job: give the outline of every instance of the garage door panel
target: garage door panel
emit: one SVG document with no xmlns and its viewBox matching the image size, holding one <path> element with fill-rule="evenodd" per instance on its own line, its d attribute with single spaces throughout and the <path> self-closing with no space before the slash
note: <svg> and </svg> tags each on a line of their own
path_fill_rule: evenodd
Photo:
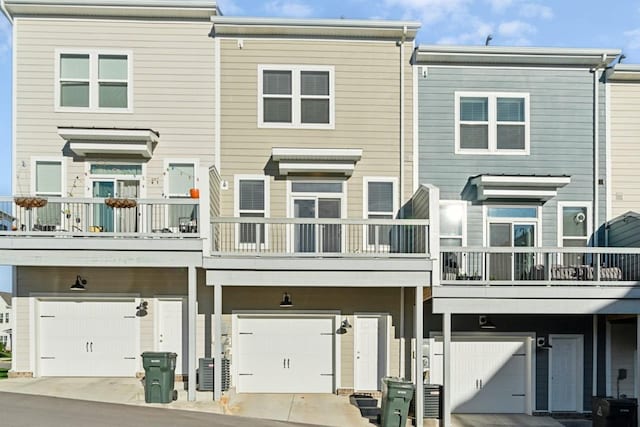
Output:
<svg viewBox="0 0 640 427">
<path fill-rule="evenodd" d="M 271 392 L 292 393 L 331 393 L 334 388 L 333 343 L 334 339 L 332 318 L 263 318 L 248 317 L 238 319 L 238 343 L 236 351 L 238 364 L 238 392 L 246 392 L 267 393 Z"/>
</svg>

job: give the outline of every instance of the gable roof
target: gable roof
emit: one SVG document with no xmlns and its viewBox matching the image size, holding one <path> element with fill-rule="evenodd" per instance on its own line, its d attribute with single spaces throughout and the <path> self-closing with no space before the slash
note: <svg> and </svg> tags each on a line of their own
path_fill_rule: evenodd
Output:
<svg viewBox="0 0 640 427">
<path fill-rule="evenodd" d="M 4 292 L 0 292 L 0 298 L 7 304 L 5 305 L 11 306 L 12 296 L 12 294 L 10 293 Z"/>
</svg>

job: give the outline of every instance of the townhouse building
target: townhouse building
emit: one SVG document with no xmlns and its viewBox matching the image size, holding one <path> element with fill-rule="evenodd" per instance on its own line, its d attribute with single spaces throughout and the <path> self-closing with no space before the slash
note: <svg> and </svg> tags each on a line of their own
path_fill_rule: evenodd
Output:
<svg viewBox="0 0 640 427">
<path fill-rule="evenodd" d="M 7 351 L 11 351 L 12 347 L 12 340 L 11 303 L 12 301 L 11 294 L 4 292 L 0 292 L 0 342 Z"/>
</svg>

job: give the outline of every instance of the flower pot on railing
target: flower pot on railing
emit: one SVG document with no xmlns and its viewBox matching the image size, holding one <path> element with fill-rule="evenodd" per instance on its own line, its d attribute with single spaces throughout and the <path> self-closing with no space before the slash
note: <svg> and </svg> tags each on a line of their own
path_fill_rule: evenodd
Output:
<svg viewBox="0 0 640 427">
<path fill-rule="evenodd" d="M 112 208 L 133 208 L 137 206 L 137 202 L 136 201 L 132 199 L 120 198 L 107 198 L 104 202 L 106 205 Z"/>
<path fill-rule="evenodd" d="M 191 198 L 195 199 L 199 199 L 200 196 L 199 189 L 195 188 L 191 188 L 189 191 L 190 195 Z"/>
<path fill-rule="evenodd" d="M 42 198 L 38 197 L 15 197 L 14 201 L 16 205 L 26 209 L 39 208 L 43 207 L 47 205 L 47 199 Z"/>
</svg>

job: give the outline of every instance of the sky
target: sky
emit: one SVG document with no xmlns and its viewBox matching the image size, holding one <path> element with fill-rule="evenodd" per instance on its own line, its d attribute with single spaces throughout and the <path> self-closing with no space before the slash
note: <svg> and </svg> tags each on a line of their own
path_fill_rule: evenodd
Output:
<svg viewBox="0 0 640 427">
<path fill-rule="evenodd" d="M 640 0 L 617 0 L 606 2 L 591 0 L 218 0 L 218 4 L 225 15 L 256 16 L 299 18 L 389 19 L 418 21 L 422 23 L 417 42 L 421 44 L 444 44 L 483 45 L 488 35 L 492 36 L 491 44 L 497 46 L 530 46 L 616 48 L 621 49 L 626 56 L 625 63 L 640 63 Z M 10 25 L 4 16 L 0 14 L 0 195 L 11 195 L 11 57 L 12 45 Z M 7 268 L 0 267 L 0 291 L 10 289 L 10 279 Z"/>
</svg>

